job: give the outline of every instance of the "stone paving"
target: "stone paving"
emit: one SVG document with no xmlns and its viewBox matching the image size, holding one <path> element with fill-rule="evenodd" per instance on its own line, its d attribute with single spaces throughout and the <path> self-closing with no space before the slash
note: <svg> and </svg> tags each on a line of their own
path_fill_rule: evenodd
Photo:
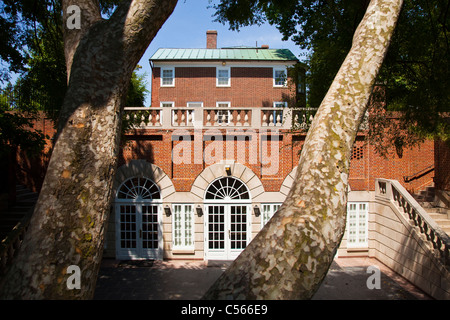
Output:
<svg viewBox="0 0 450 320">
<path fill-rule="evenodd" d="M 99 300 L 198 300 L 226 268 L 229 262 L 181 261 L 127 261 L 105 260 L 100 271 L 94 299 Z M 413 285 L 376 260 L 368 258 L 337 258 L 333 263 L 323 283 L 312 300 L 426 300 L 432 299 Z M 376 266 L 380 272 L 379 288 L 369 289 L 367 285 L 369 277 L 375 274 L 374 271 L 368 273 L 368 266 Z M 370 282 L 376 284 L 375 280 Z"/>
</svg>

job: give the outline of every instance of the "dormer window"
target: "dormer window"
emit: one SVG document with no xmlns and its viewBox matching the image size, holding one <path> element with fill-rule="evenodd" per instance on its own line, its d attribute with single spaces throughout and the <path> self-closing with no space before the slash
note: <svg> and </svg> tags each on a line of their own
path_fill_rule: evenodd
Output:
<svg viewBox="0 0 450 320">
<path fill-rule="evenodd" d="M 173 87 L 175 84 L 175 73 L 174 68 L 161 68 L 161 86 L 164 87 Z"/>
</svg>

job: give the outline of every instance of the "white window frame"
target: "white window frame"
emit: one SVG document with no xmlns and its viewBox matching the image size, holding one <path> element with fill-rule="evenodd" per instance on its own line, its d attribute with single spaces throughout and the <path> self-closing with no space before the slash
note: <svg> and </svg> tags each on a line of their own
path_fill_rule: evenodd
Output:
<svg viewBox="0 0 450 320">
<path fill-rule="evenodd" d="M 272 217 L 277 210 L 281 207 L 282 203 L 261 203 L 260 207 L 261 213 L 261 230 L 265 225 Z"/>
<path fill-rule="evenodd" d="M 287 102 L 279 101 L 274 101 L 273 103 L 273 107 L 276 108 L 283 108 L 288 106 L 288 103 Z M 283 106 L 278 106 L 281 105 Z"/>
<path fill-rule="evenodd" d="M 230 87 L 231 85 L 231 68 L 229 67 L 217 67 L 216 70 L 216 86 L 219 87 Z M 220 77 L 219 76 L 220 71 L 224 71 L 225 69 L 228 73 L 228 80 L 226 84 L 220 84 L 219 81 Z"/>
<path fill-rule="evenodd" d="M 186 108 L 195 108 L 197 107 L 191 105 L 195 104 L 200 104 L 199 108 L 200 107 L 203 108 L 203 102 L 197 101 L 189 101 L 191 102 L 187 102 L 186 106 L 188 107 Z"/>
<path fill-rule="evenodd" d="M 369 202 L 348 202 L 347 207 L 347 224 L 346 228 L 347 232 L 347 249 L 358 248 L 368 248 L 368 229 L 369 207 Z"/>
<path fill-rule="evenodd" d="M 168 105 L 173 108 L 175 106 L 173 101 L 161 101 L 160 103 L 160 107 L 163 108 L 163 107 L 168 108 L 170 107 Z M 165 105 L 167 106 L 164 106 Z"/>
<path fill-rule="evenodd" d="M 231 113 L 229 109 L 228 111 L 226 114 L 226 118 L 227 120 L 228 121 L 224 122 L 220 120 L 222 115 L 219 115 L 218 113 L 218 123 L 221 124 L 229 124 L 230 122 L 230 117 Z M 232 107 L 231 106 L 231 102 L 227 101 L 217 101 L 216 103 L 216 107 L 219 108 L 225 108 L 225 106 L 218 106 L 221 104 L 226 104 L 228 108 Z M 218 110 L 218 112 L 221 111 L 225 111 L 223 110 Z"/>
<path fill-rule="evenodd" d="M 175 68 L 173 67 L 161 67 L 161 87 L 174 87 L 175 85 Z M 172 71 L 172 83 L 170 84 L 164 84 L 164 71 Z"/>
<path fill-rule="evenodd" d="M 172 204 L 172 250 L 194 250 L 195 246 L 195 227 L 194 204 Z M 177 219 L 177 215 L 180 215 L 179 230 L 177 230 L 177 222 L 174 220 Z M 190 229 L 186 228 L 190 223 Z M 177 237 L 179 232 L 180 239 Z M 178 239 L 180 242 L 178 244 Z"/>
<path fill-rule="evenodd" d="M 278 87 L 283 88 L 287 86 L 287 68 L 285 67 L 274 67 L 273 70 L 273 85 L 274 87 Z M 282 83 L 284 84 L 278 84 L 277 81 L 277 75 L 276 75 L 278 71 L 282 71 L 286 77 L 284 82 Z"/>
</svg>

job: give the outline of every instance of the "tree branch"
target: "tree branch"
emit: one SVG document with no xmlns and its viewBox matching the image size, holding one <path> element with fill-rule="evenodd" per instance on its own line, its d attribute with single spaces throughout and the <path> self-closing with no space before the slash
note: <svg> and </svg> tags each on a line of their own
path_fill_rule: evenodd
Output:
<svg viewBox="0 0 450 320">
<path fill-rule="evenodd" d="M 123 2 L 119 5 L 110 19 L 109 23 L 115 24 L 118 23 L 123 24 L 123 37 L 124 53 L 127 60 L 132 57 L 138 56 L 140 58 L 148 47 L 150 43 L 169 16 L 171 15 L 177 3 L 177 0 L 129 0 Z M 133 67 L 138 62 L 137 60 Z"/>
<path fill-rule="evenodd" d="M 98 0 L 63 0 L 62 6 L 63 12 L 64 47 L 67 72 L 67 78 L 69 81 L 73 59 L 79 43 L 83 36 L 88 32 L 92 25 L 102 20 L 100 10 L 100 6 Z M 69 29 L 67 23 L 68 18 L 74 13 L 68 12 L 68 8 L 73 5 L 77 6 L 80 10 L 81 15 L 80 20 L 80 28 Z"/>
</svg>

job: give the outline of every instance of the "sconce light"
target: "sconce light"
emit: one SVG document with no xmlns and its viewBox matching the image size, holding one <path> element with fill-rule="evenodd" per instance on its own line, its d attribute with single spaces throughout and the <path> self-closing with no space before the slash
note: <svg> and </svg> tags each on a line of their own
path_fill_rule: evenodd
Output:
<svg viewBox="0 0 450 320">
<path fill-rule="evenodd" d="M 226 61 L 222 61 L 222 66 L 226 66 Z"/>
<path fill-rule="evenodd" d="M 164 210 L 165 213 L 168 218 L 171 214 L 171 210 L 169 205 L 165 205 Z"/>
<path fill-rule="evenodd" d="M 254 205 L 254 212 L 256 217 L 259 217 L 260 215 L 261 214 L 260 209 L 258 205 Z"/>
<path fill-rule="evenodd" d="M 230 176 L 231 176 L 231 166 L 227 165 L 226 167 L 225 165 L 225 170 L 227 175 Z"/>
<path fill-rule="evenodd" d="M 202 206 L 199 204 L 198 206 L 197 204 L 196 210 L 198 217 L 201 217 L 203 214 Z"/>
</svg>

